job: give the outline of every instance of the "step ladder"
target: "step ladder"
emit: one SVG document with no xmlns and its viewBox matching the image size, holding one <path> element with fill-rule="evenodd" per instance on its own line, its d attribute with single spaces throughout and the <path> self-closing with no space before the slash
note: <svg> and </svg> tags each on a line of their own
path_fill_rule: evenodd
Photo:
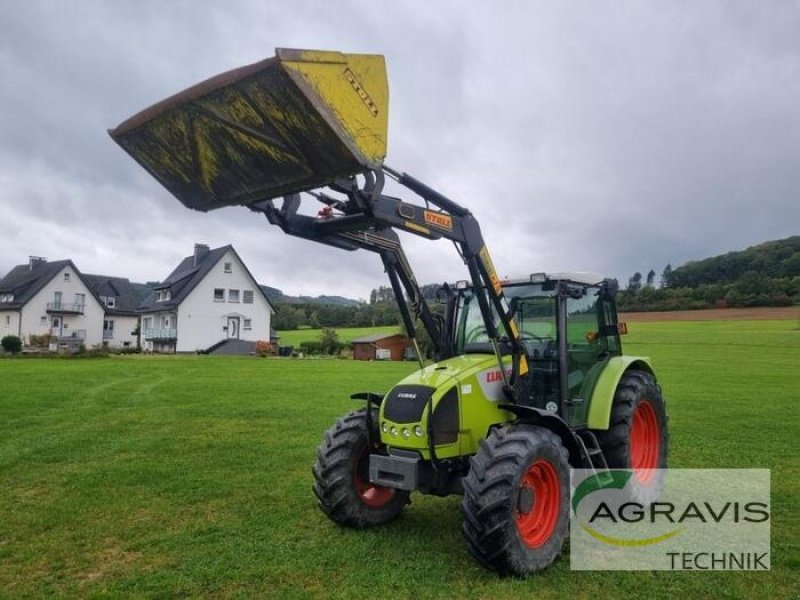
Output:
<svg viewBox="0 0 800 600">
<path fill-rule="evenodd" d="M 575 432 L 575 437 L 585 461 L 588 466 L 592 471 L 594 476 L 602 483 L 607 483 L 610 479 L 609 467 L 595 434 L 591 430 L 583 429 Z"/>
</svg>

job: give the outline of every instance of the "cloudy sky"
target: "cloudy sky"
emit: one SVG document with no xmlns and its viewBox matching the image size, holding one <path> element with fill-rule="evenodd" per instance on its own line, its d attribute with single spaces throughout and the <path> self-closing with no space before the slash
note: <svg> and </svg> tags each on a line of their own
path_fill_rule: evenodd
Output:
<svg viewBox="0 0 800 600">
<path fill-rule="evenodd" d="M 412 173 L 476 213 L 501 275 L 523 275 L 536 271 L 591 270 L 626 279 L 635 271 L 646 272 L 800 232 L 800 5 L 797 1 L 571 2 L 467 2 L 260 0 L 137 2 L 5 0 L 0 29 L 0 275 L 33 255 L 73 259 L 83 272 L 119 275 L 138 281 L 163 279 L 197 241 L 216 246 L 232 243 L 259 280 L 291 294 L 337 294 L 366 298 L 371 288 L 386 283 L 377 257 L 364 253 L 347 253 L 287 237 L 243 207 L 202 214 L 184 208 L 111 141 L 105 131 L 148 105 L 216 73 L 274 55 L 274 47 L 314 48 L 385 54 L 388 64 L 391 98 L 388 165 Z M 464 271 L 450 244 L 408 239 L 407 251 L 422 283 L 461 278 Z"/>
</svg>

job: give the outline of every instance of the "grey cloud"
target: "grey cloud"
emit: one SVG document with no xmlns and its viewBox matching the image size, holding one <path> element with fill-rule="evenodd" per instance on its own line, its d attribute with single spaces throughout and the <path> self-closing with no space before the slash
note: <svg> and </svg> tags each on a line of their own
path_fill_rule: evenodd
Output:
<svg viewBox="0 0 800 600">
<path fill-rule="evenodd" d="M 476 212 L 502 274 L 517 275 L 540 270 L 586 269 L 626 278 L 631 274 L 797 233 L 800 216 L 800 127 L 800 5 L 787 2 L 766 6 L 750 2 L 597 3 L 511 2 L 500 5 L 408 2 L 227 2 L 47 3 L 18 0 L 6 5 L 0 27 L 0 178 L 0 274 L 30 254 L 73 258 L 82 269 L 143 279 L 163 278 L 196 241 L 234 245 L 261 281 L 293 293 L 331 293 L 365 297 L 371 287 L 385 283 L 379 263 L 373 255 L 346 253 L 288 238 L 246 210 L 228 209 L 203 215 L 185 209 L 110 141 L 105 130 L 153 102 L 215 73 L 271 55 L 275 46 L 325 48 L 386 54 L 391 88 L 389 164 L 417 175 Z M 404 237 L 421 282 L 463 277 L 463 270 L 451 246 Z"/>
</svg>

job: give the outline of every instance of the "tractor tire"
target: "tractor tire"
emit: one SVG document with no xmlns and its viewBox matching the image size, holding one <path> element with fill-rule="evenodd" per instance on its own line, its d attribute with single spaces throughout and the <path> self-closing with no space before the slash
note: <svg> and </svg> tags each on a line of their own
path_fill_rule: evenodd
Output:
<svg viewBox="0 0 800 600">
<path fill-rule="evenodd" d="M 313 491 L 323 512 L 335 523 L 359 529 L 379 525 L 395 519 L 410 501 L 408 491 L 374 485 L 368 479 L 370 454 L 383 452 L 377 427 L 378 417 L 377 411 L 372 409 L 373 434 L 368 437 L 366 408 L 349 413 L 340 419 L 326 432 L 324 441 L 318 448 L 316 461 L 312 469 L 314 478 Z M 369 438 L 376 441 L 371 448 L 367 446 Z"/>
<path fill-rule="evenodd" d="M 549 566 L 561 552 L 568 530 L 569 518 L 570 470 L 567 451 L 558 436 L 549 430 L 531 425 L 517 424 L 494 429 L 480 445 L 478 452 L 471 460 L 471 468 L 464 482 L 464 495 L 461 508 L 464 517 L 463 532 L 470 553 L 485 567 L 504 575 L 527 576 Z"/>
<path fill-rule="evenodd" d="M 632 494 L 635 500 L 647 503 L 655 500 L 663 487 L 663 471 L 667 466 L 668 444 L 668 419 L 660 387 L 652 374 L 639 370 L 628 370 L 618 384 L 612 406 L 608 431 L 594 431 L 610 469 L 629 469 L 634 472 Z"/>
</svg>

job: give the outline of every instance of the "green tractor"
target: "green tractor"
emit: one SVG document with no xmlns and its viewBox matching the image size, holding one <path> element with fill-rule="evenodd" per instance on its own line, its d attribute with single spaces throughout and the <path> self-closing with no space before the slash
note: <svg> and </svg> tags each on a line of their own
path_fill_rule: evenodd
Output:
<svg viewBox="0 0 800 600">
<path fill-rule="evenodd" d="M 661 391 L 649 359 L 623 355 L 620 338 L 626 327 L 617 321 L 615 281 L 583 273 L 534 274 L 509 281 L 500 281 L 474 215 L 467 209 L 418 180 L 385 165 L 388 87 L 383 56 L 278 49 L 275 57 L 209 79 L 135 115 L 110 132 L 115 141 L 189 208 L 205 211 L 231 205 L 248 206 L 288 234 L 346 250 L 365 250 L 379 254 L 397 299 L 403 323 L 420 359 L 420 369 L 384 393 L 362 391 L 351 396 L 365 406 L 342 417 L 326 432 L 313 467 L 313 489 L 323 512 L 337 524 L 357 528 L 376 526 L 398 518 L 413 493 L 462 496 L 463 531 L 469 551 L 483 565 L 502 574 L 525 576 L 550 565 L 561 551 L 568 529 L 571 468 L 588 468 L 600 473 L 614 468 L 633 469 L 636 493 L 647 499 L 659 491 L 668 448 L 667 418 Z M 454 242 L 470 279 L 440 288 L 441 313 L 433 310 L 424 299 L 401 245 L 398 230 L 430 239 Z M 424 328 L 433 346 L 434 363 L 425 365 L 416 340 L 418 327 Z M 389 183 L 418 197 L 414 203 L 384 192 Z M 316 212 L 301 211 L 308 199 L 318 203 Z"/>
</svg>

